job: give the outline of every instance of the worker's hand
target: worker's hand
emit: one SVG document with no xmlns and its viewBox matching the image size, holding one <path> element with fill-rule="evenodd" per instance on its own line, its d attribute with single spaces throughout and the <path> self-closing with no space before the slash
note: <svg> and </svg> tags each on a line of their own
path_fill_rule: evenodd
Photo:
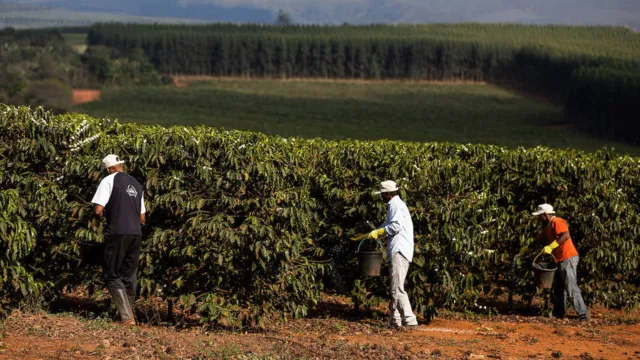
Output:
<svg viewBox="0 0 640 360">
<path fill-rule="evenodd" d="M 546 254 L 552 254 L 553 250 L 559 246 L 559 245 L 556 240 L 549 245 L 543 248 L 543 252 Z"/>
<path fill-rule="evenodd" d="M 364 234 L 360 233 L 362 234 L 357 234 L 350 238 L 351 241 L 360 241 L 369 236 L 367 235 L 369 234 Z"/>
<path fill-rule="evenodd" d="M 384 228 L 382 228 L 374 230 L 367 235 L 368 239 L 377 240 L 378 240 L 378 238 L 382 237 L 385 235 L 385 231 Z"/>
</svg>

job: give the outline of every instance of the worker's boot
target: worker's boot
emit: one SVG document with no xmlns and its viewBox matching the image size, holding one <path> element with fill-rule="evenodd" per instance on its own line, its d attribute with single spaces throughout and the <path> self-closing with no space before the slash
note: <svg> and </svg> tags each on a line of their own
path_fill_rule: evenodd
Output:
<svg viewBox="0 0 640 360">
<path fill-rule="evenodd" d="M 112 297 L 117 309 L 120 316 L 121 323 L 128 325 L 136 325 L 136 324 L 129 302 L 125 289 L 109 289 L 111 293 Z"/>
<path fill-rule="evenodd" d="M 129 296 L 127 296 L 131 311 L 133 317 L 136 324 L 138 324 L 137 317 L 136 319 L 135 312 L 135 296 L 127 295 Z"/>
</svg>

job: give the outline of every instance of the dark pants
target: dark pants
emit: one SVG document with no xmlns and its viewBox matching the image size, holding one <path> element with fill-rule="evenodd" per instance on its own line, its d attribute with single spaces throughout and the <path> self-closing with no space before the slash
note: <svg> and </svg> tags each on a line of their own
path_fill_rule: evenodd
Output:
<svg viewBox="0 0 640 360">
<path fill-rule="evenodd" d="M 105 247 L 104 251 L 105 263 L 104 273 L 106 286 L 111 289 L 125 289 L 128 296 L 136 296 L 137 270 L 139 263 L 139 259 L 141 243 L 141 236 L 129 235 L 111 235 L 105 237 Z"/>
</svg>

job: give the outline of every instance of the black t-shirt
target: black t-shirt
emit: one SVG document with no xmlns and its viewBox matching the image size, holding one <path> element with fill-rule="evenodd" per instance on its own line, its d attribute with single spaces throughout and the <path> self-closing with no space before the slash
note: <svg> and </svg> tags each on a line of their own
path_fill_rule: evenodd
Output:
<svg viewBox="0 0 640 360">
<path fill-rule="evenodd" d="M 92 203 L 104 206 L 104 213 L 107 219 L 107 227 L 105 231 L 105 235 L 142 235 L 140 220 L 140 215 L 146 212 L 143 195 L 143 187 L 136 179 L 127 174 L 121 172 L 117 172 L 109 175 L 102 180 L 94 197 Z"/>
</svg>

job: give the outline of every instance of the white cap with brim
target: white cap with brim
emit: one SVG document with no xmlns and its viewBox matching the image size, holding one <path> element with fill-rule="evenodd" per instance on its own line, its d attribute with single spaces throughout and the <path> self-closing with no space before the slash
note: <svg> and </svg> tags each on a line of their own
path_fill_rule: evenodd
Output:
<svg viewBox="0 0 640 360">
<path fill-rule="evenodd" d="M 377 195 L 384 193 L 398 191 L 399 189 L 394 181 L 388 180 L 380 183 L 379 189 L 380 190 L 373 193 Z"/>
<path fill-rule="evenodd" d="M 110 154 L 105 157 L 102 161 L 103 165 L 107 169 L 114 166 L 125 163 L 125 161 L 124 160 L 120 160 L 119 156 L 112 154 Z"/>
<path fill-rule="evenodd" d="M 555 214 L 553 207 L 549 204 L 543 204 L 538 206 L 537 211 L 536 211 L 531 214 L 534 216 L 538 216 L 544 214 Z"/>
</svg>

